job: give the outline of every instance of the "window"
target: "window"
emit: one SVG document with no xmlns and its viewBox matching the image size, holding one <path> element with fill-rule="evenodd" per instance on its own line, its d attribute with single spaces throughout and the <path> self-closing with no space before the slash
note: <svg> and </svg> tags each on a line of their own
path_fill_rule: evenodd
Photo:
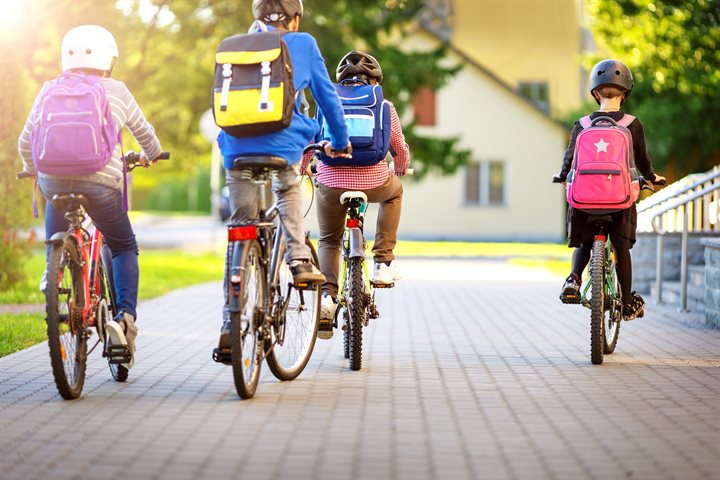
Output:
<svg viewBox="0 0 720 480">
<path fill-rule="evenodd" d="M 500 206 L 505 205 L 506 201 L 505 194 L 505 164 L 501 161 L 485 161 L 469 163 L 465 169 L 466 174 L 465 181 L 465 196 L 464 200 L 466 205 L 486 206 Z"/>
<path fill-rule="evenodd" d="M 521 94 L 529 99 L 545 112 L 549 112 L 549 94 L 547 82 L 521 82 L 518 86 L 518 90 Z"/>
<path fill-rule="evenodd" d="M 412 101 L 415 117 L 416 125 L 421 126 L 435 126 L 436 122 L 436 113 L 435 109 L 436 105 L 435 93 L 430 87 L 420 87 L 412 94 Z"/>
</svg>

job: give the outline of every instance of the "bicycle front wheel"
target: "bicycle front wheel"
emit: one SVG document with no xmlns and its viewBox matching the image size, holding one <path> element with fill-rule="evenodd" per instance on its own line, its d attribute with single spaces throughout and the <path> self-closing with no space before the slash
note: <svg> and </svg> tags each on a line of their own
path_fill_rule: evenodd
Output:
<svg viewBox="0 0 720 480">
<path fill-rule="evenodd" d="M 308 288 L 298 289 L 293 286 L 293 278 L 288 265 L 284 260 L 286 249 L 286 243 L 282 240 L 277 256 L 278 260 L 277 289 L 276 301 L 275 305 L 277 318 L 272 330 L 272 335 L 269 339 L 270 344 L 266 360 L 271 371 L 279 380 L 288 381 L 297 377 L 305 368 L 313 352 L 319 325 L 320 305 L 320 283 Z M 306 243 L 311 250 L 313 263 L 318 266 L 318 259 L 315 250 L 310 241 L 306 238 Z"/>
<path fill-rule="evenodd" d="M 83 294 L 82 269 L 79 260 L 79 252 L 73 237 L 67 236 L 62 243 L 52 244 L 50 259 L 48 265 L 46 295 L 46 317 L 49 352 L 54 379 L 59 393 L 65 399 L 74 399 L 80 396 L 84 384 L 87 358 L 87 334 L 82 317 Z"/>
<path fill-rule="evenodd" d="M 605 280 L 605 240 L 594 240 L 590 265 L 591 281 L 591 362 L 594 364 L 603 364 L 604 340 L 605 292 L 604 286 Z"/>
<path fill-rule="evenodd" d="M 349 357 L 351 370 L 360 370 L 362 365 L 362 339 L 363 327 L 367 322 L 367 293 L 365 287 L 363 276 L 363 258 L 350 258 L 348 261 L 348 275 L 350 284 L 348 289 L 347 308 L 349 319 L 348 325 L 349 329 Z"/>
<path fill-rule="evenodd" d="M 230 314 L 231 324 L 231 337 L 230 342 L 233 376 L 237 394 L 245 400 L 254 396 L 259 379 L 262 356 L 259 339 L 261 334 L 260 330 L 263 326 L 262 308 L 265 296 L 265 272 L 261 262 L 262 256 L 260 245 L 254 240 L 234 243 L 231 267 L 239 266 L 239 270 L 228 278 L 228 295 L 238 295 L 237 310 L 231 308 Z M 237 274 L 240 278 L 233 278 Z"/>
</svg>

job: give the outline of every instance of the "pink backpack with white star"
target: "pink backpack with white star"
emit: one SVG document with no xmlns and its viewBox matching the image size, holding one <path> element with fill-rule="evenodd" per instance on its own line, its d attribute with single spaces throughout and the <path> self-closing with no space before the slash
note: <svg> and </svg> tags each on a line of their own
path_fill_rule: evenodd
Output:
<svg viewBox="0 0 720 480">
<path fill-rule="evenodd" d="M 638 198 L 640 189 L 637 170 L 635 166 L 632 137 L 628 127 L 636 117 L 626 114 L 621 120 L 616 121 L 609 117 L 602 116 L 591 120 L 589 115 L 578 120 L 583 128 L 577 136 L 572 166 L 567 178 L 567 201 L 573 208 L 596 214 L 605 214 L 630 208 Z"/>
</svg>

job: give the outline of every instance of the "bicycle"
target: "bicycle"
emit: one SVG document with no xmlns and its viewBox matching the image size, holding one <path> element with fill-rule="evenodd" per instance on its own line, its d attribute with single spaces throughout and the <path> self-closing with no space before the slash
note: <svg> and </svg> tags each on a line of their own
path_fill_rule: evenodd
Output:
<svg viewBox="0 0 720 480">
<path fill-rule="evenodd" d="M 292 274 L 285 260 L 286 244 L 283 231 L 276 223 L 279 213 L 276 203 L 266 209 L 266 191 L 272 172 L 286 168 L 288 164 L 284 158 L 270 156 L 242 156 L 234 159 L 234 168 L 249 170 L 258 189 L 259 201 L 259 213 L 257 219 L 243 224 L 228 226 L 228 244 L 226 256 L 225 300 L 231 323 L 230 350 L 217 348 L 213 352 L 213 360 L 220 363 L 232 365 L 234 382 L 238 395 L 243 399 L 252 398 L 256 392 L 262 361 L 266 361 L 273 375 L 281 381 L 293 380 L 304 370 L 313 351 L 319 324 L 320 304 L 320 284 L 294 284 Z M 312 244 L 306 236 L 305 241 L 311 251 L 313 264 L 318 265 L 318 257 Z"/>
<path fill-rule="evenodd" d="M 579 304 L 591 310 L 591 329 L 590 342 L 592 363 L 598 365 L 603 363 L 605 354 L 612 354 L 615 350 L 619 337 L 620 327 L 623 317 L 623 307 L 622 294 L 616 270 L 615 252 L 608 231 L 613 218 L 609 215 L 590 215 L 587 220 L 596 232 L 593 243 L 589 265 L 590 280 L 579 295 L 561 295 L 561 299 L 564 303 L 573 304 Z M 641 176 L 639 180 L 642 189 L 654 192 L 654 187 Z M 556 176 L 553 183 L 560 183 Z M 663 181 L 657 185 L 663 185 L 667 182 Z"/>
<path fill-rule="evenodd" d="M 115 381 L 124 382 L 128 377 L 128 369 L 123 365 L 131 361 L 128 346 L 109 345 L 105 334 L 107 322 L 113 319 L 117 312 L 112 274 L 111 254 L 99 229 L 93 228 L 87 213 L 88 199 L 83 194 L 70 193 L 54 195 L 50 201 L 60 211 L 65 211 L 65 217 L 70 224 L 67 231 L 54 233 L 46 243 L 51 247 L 47 264 L 46 309 L 46 320 L 49 352 L 54 380 L 59 393 L 65 400 L 76 399 L 81 395 L 84 384 L 87 359 L 99 344 L 103 344 L 103 357 L 107 358 L 112 377 Z M 124 159 L 129 172 L 140 165 L 140 155 L 129 151 Z M 94 327 L 98 336 L 97 342 L 88 351 L 88 341 Z M 31 174 L 19 172 L 17 178 L 33 178 Z M 159 159 L 169 159 L 169 152 L 163 152 Z"/>
<path fill-rule="evenodd" d="M 340 277 L 341 283 L 332 328 L 338 328 L 338 317 L 342 315 L 343 345 L 344 358 L 349 359 L 350 369 L 356 371 L 362 368 L 362 341 L 363 329 L 369 325 L 369 320 L 380 318 L 380 313 L 375 302 L 376 289 L 393 288 L 394 284 L 375 283 L 371 282 L 365 255 L 367 243 L 364 237 L 364 219 L 368 206 L 367 195 L 361 191 L 345 191 L 338 200 L 348 210 L 342 242 L 342 265 Z M 317 151 L 322 149 L 321 145 L 311 146 L 305 150 L 313 149 Z M 408 169 L 406 175 L 413 175 L 413 169 Z"/>
</svg>

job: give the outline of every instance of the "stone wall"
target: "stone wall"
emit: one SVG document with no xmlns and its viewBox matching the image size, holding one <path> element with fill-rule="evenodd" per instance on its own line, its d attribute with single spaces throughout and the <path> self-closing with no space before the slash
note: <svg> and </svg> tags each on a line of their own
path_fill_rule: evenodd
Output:
<svg viewBox="0 0 720 480">
<path fill-rule="evenodd" d="M 649 293 L 651 285 L 655 282 L 656 274 L 657 235 L 653 233 L 639 233 L 637 235 L 637 241 L 631 252 L 633 265 L 633 289 L 641 293 Z M 680 277 L 681 255 L 681 233 L 669 233 L 664 236 L 664 261 L 663 280 L 678 281 Z M 689 265 L 705 265 L 704 247 L 701 242 L 703 238 L 708 238 L 708 234 L 690 234 L 688 240 Z"/>
<path fill-rule="evenodd" d="M 708 327 L 720 328 L 720 238 L 707 238 L 702 241 L 705 247 L 704 253 L 705 265 L 705 311 L 706 323 Z"/>
</svg>

